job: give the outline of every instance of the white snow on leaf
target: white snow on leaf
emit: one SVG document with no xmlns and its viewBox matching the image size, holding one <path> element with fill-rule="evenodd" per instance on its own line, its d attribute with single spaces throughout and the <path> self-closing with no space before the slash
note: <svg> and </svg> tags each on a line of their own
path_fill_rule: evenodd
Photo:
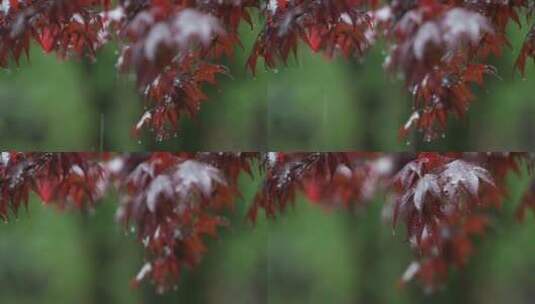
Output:
<svg viewBox="0 0 535 304">
<path fill-rule="evenodd" d="M 138 34 L 143 32 L 150 26 L 154 23 L 154 17 L 147 11 L 143 11 L 139 13 L 135 16 L 135 17 L 130 23 L 128 27 L 129 30 L 133 32 Z"/>
<path fill-rule="evenodd" d="M 461 8 L 454 8 L 447 12 L 442 22 L 442 25 L 445 29 L 444 39 L 448 47 L 452 48 L 457 46 L 459 42 L 466 39 L 473 44 L 478 43 L 482 35 L 486 32 L 492 32 L 492 29 L 487 19 L 481 14 Z"/>
<path fill-rule="evenodd" d="M 136 167 L 129 176 L 128 179 L 129 182 L 133 182 L 135 184 L 142 185 L 146 183 L 148 179 L 154 177 L 155 172 L 154 171 L 154 167 L 150 164 L 146 163 L 142 163 Z"/>
<path fill-rule="evenodd" d="M 103 198 L 107 191 L 109 186 L 110 186 L 110 180 L 109 173 L 105 171 L 104 172 L 97 182 L 95 190 L 93 194 L 93 199 L 99 199 Z"/>
<path fill-rule="evenodd" d="M 148 236 L 146 236 L 146 237 L 142 239 L 142 243 L 145 248 L 148 247 L 150 241 L 150 237 Z"/>
<path fill-rule="evenodd" d="M 104 18 L 110 21 L 118 22 L 119 21 L 126 17 L 125 12 L 123 7 L 119 5 L 120 6 L 118 6 L 112 10 L 109 10 L 102 13 L 101 14 Z"/>
<path fill-rule="evenodd" d="M 416 176 L 421 176 L 422 164 L 420 161 L 412 161 L 407 164 L 398 172 L 394 178 L 395 181 L 399 181 L 403 187 L 404 186 L 406 188 L 411 185 L 409 185 L 409 184 L 416 174 Z"/>
<path fill-rule="evenodd" d="M 419 29 L 414 39 L 413 50 L 415 57 L 420 60 L 423 58 L 426 48 L 429 43 L 433 43 L 438 46 L 441 42 L 441 33 L 439 28 L 437 24 L 433 22 L 425 22 Z"/>
<path fill-rule="evenodd" d="M 77 22 L 81 24 L 85 24 L 85 20 L 83 19 L 82 15 L 78 14 L 73 14 L 71 18 L 72 21 Z"/>
<path fill-rule="evenodd" d="M 124 66 L 125 60 L 125 55 L 130 48 L 130 46 L 124 46 L 121 51 L 117 59 L 117 61 L 115 65 L 115 68 L 120 69 Z"/>
<path fill-rule="evenodd" d="M 411 10 L 406 13 L 403 16 L 398 23 L 397 27 L 399 28 L 404 32 L 408 30 L 414 26 L 414 24 L 421 24 L 423 19 L 422 12 L 417 10 Z"/>
<path fill-rule="evenodd" d="M 73 165 L 70 169 L 72 173 L 73 173 L 79 176 L 83 176 L 85 175 L 83 169 L 78 165 Z"/>
<path fill-rule="evenodd" d="M 116 174 L 120 172 L 124 167 L 124 160 L 120 157 L 115 157 L 106 163 L 105 166 L 112 174 Z"/>
<path fill-rule="evenodd" d="M 427 225 L 425 225 L 422 231 L 421 236 L 421 240 L 425 240 L 425 239 L 429 238 L 430 234 L 429 230 Z"/>
<path fill-rule="evenodd" d="M 23 173 L 26 165 L 23 163 L 24 164 L 19 164 L 15 167 L 14 171 L 9 179 L 10 180 L 9 184 L 9 188 L 11 188 L 11 189 L 15 187 L 21 182 L 23 181 Z"/>
<path fill-rule="evenodd" d="M 493 30 L 487 18 L 480 14 L 463 8 L 453 8 L 443 14 L 440 18 L 423 22 L 421 12 L 419 11 L 411 11 L 399 22 L 398 26 L 402 31 L 411 32 L 415 27 L 419 27 L 412 41 L 412 50 L 416 59 L 421 60 L 424 58 L 427 49 L 430 45 L 434 45 L 438 48 L 442 48 L 444 52 L 453 51 L 462 45 L 468 43 L 473 45 L 477 44 L 485 33 L 492 33 Z"/>
<path fill-rule="evenodd" d="M 5 166 L 6 165 L 8 164 L 10 157 L 10 156 L 9 152 L 1 152 L 0 157 L 0 163 Z"/>
<path fill-rule="evenodd" d="M 352 175 L 352 171 L 348 166 L 344 164 L 339 164 L 336 169 L 336 173 L 342 175 L 343 177 L 350 178 Z"/>
<path fill-rule="evenodd" d="M 4 13 L 4 14 L 8 14 L 8 13 L 10 9 L 10 1 L 12 0 L 2 0 L 1 4 L 0 5 L 0 11 Z"/>
<path fill-rule="evenodd" d="M 376 21 L 380 22 L 384 22 L 387 21 L 393 17 L 392 11 L 389 5 L 386 5 L 376 10 L 372 13 L 372 18 Z"/>
<path fill-rule="evenodd" d="M 441 192 L 437 175 L 431 174 L 426 174 L 421 178 L 419 179 L 415 187 L 414 192 L 414 196 L 413 201 L 415 206 L 418 210 L 422 210 L 423 203 L 427 194 L 431 194 L 436 197 L 440 197 Z"/>
<path fill-rule="evenodd" d="M 215 34 L 222 32 L 222 28 L 219 23 L 218 19 L 211 15 L 203 13 L 193 9 L 185 9 L 179 13 L 174 22 L 174 26 L 178 32 L 177 39 L 180 43 L 184 43 L 195 37 L 200 40 L 204 45 L 208 44 Z"/>
<path fill-rule="evenodd" d="M 410 129 L 420 118 L 419 112 L 418 111 L 414 111 L 411 115 L 406 123 L 405 122 L 404 129 L 406 130 Z"/>
<path fill-rule="evenodd" d="M 347 13 L 343 13 L 340 15 L 340 19 L 341 21 L 350 25 L 353 25 L 353 20 L 352 20 L 350 15 Z"/>
<path fill-rule="evenodd" d="M 170 44 L 171 42 L 172 33 L 167 24 L 163 22 L 159 22 L 152 27 L 145 41 L 144 50 L 146 58 L 150 60 L 154 60 L 156 55 L 157 50 L 160 44 Z"/>
<path fill-rule="evenodd" d="M 174 192 L 173 187 L 173 183 L 170 177 L 166 175 L 159 175 L 151 182 L 147 190 L 146 203 L 147 207 L 151 212 L 155 212 L 157 203 L 162 195 L 168 198 L 172 199 Z"/>
<path fill-rule="evenodd" d="M 156 230 L 155 230 L 153 238 L 155 239 L 159 239 L 160 235 L 161 229 L 160 225 L 158 225 Z"/>
<path fill-rule="evenodd" d="M 407 268 L 402 277 L 403 282 L 407 282 L 411 280 L 418 272 L 420 269 L 420 264 L 417 262 L 412 262 Z"/>
<path fill-rule="evenodd" d="M 269 2 L 267 4 L 267 10 L 272 14 L 274 14 L 276 11 L 278 7 L 278 0 L 269 0 Z"/>
<path fill-rule="evenodd" d="M 384 156 L 384 157 L 379 158 L 371 163 L 371 167 L 373 171 L 380 175 L 384 176 L 389 175 L 392 171 L 394 167 L 394 165 L 392 157 L 388 156 Z"/>
<path fill-rule="evenodd" d="M 471 195 L 476 196 L 479 191 L 480 180 L 489 184 L 495 186 L 492 178 L 489 172 L 485 169 L 481 167 L 462 160 L 455 160 L 445 165 L 445 168 L 441 175 L 444 180 L 444 191 L 448 197 L 453 198 L 462 190 L 461 186 L 463 186 Z"/>
<path fill-rule="evenodd" d="M 146 37 L 144 45 L 144 53 L 146 58 L 154 61 L 157 54 L 158 48 L 164 45 L 171 48 L 175 48 L 181 50 L 190 48 L 192 43 L 199 42 L 204 45 L 208 45 L 216 35 L 222 33 L 223 29 L 220 24 L 217 18 L 209 14 L 203 13 L 194 9 L 184 9 L 175 15 L 170 22 L 166 21 L 159 22 L 153 25 Z M 148 23 L 151 19 L 146 18 Z M 138 22 L 143 22 L 143 19 Z"/>
<path fill-rule="evenodd" d="M 143 267 L 141 269 L 136 276 L 136 281 L 142 281 L 146 276 L 148 274 L 152 271 L 152 267 L 151 263 L 145 263 Z"/>
<path fill-rule="evenodd" d="M 18 14 L 14 23 L 12 27 L 11 26 L 10 36 L 11 38 L 15 38 L 22 34 L 26 27 L 27 22 L 26 24 L 27 19 L 25 14 Z"/>
<path fill-rule="evenodd" d="M 214 190 L 217 184 L 225 184 L 224 178 L 218 169 L 210 165 L 193 160 L 186 160 L 165 173 L 156 176 L 149 184 L 147 188 L 145 199 L 146 206 L 151 212 L 155 212 L 157 208 L 157 204 L 162 201 L 179 202 L 182 200 L 188 199 L 199 193 L 204 196 L 209 196 Z M 142 172 L 151 173 L 153 172 L 143 167 Z M 183 204 L 178 204 L 177 207 L 180 208 Z"/>
<path fill-rule="evenodd" d="M 152 118 L 152 115 L 150 111 L 146 111 L 139 120 L 135 128 L 138 130 L 142 128 L 145 124 L 147 122 Z"/>
<path fill-rule="evenodd" d="M 214 189 L 216 184 L 225 184 L 225 181 L 219 170 L 213 166 L 192 160 L 187 160 L 179 165 L 173 177 L 177 182 L 176 190 L 182 197 L 187 197 L 194 188 L 199 189 L 203 195 L 210 195 Z"/>
<path fill-rule="evenodd" d="M 268 152 L 267 154 L 267 158 L 268 164 L 271 168 L 272 167 L 276 164 L 277 160 L 277 152 Z"/>
</svg>

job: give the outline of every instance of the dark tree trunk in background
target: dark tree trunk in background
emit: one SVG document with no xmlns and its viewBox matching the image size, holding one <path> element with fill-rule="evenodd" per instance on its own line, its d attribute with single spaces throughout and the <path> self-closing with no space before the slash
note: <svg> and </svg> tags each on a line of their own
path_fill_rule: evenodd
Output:
<svg viewBox="0 0 535 304">
<path fill-rule="evenodd" d="M 108 280 L 113 277 L 110 273 L 112 267 L 110 267 L 113 260 L 112 255 L 113 249 L 113 245 L 105 234 L 100 233 L 98 227 L 95 227 L 95 223 L 90 214 L 82 214 L 80 221 L 80 227 L 81 233 L 84 239 L 86 253 L 90 262 L 90 267 L 92 271 L 91 282 L 87 287 L 90 291 L 91 300 L 87 303 L 102 304 L 110 304 L 114 303 L 111 292 L 111 288 L 113 285 Z"/>
<path fill-rule="evenodd" d="M 108 280 L 114 277 L 109 274 L 112 268 L 110 263 L 113 263 L 113 243 L 107 236 L 107 234 L 101 232 L 92 215 L 88 214 L 84 214 L 80 222 L 80 227 L 86 243 L 86 250 L 91 262 L 91 269 L 93 270 L 91 285 L 87 287 L 92 290 L 90 293 L 93 297 L 91 303 L 96 303 L 100 304 L 113 303 L 111 292 L 110 294 L 112 284 Z M 109 146 L 110 140 L 105 130 L 105 122 L 106 116 L 110 113 L 113 91 L 105 88 L 101 88 L 96 82 L 95 65 L 86 60 L 83 65 L 82 78 L 88 102 L 92 105 L 94 121 L 93 133 L 90 138 L 95 151 L 105 151 Z"/>
<path fill-rule="evenodd" d="M 354 268 L 355 277 L 355 282 L 359 282 L 359 286 L 355 286 L 355 293 L 351 302 L 352 304 L 369 303 L 382 303 L 380 295 L 380 291 L 383 287 L 384 282 L 381 282 L 378 266 L 380 251 L 378 240 L 380 239 L 374 221 L 369 218 L 359 218 L 354 212 L 349 214 L 348 219 L 348 236 L 353 239 L 349 241 L 351 252 L 357 262 Z"/>
<path fill-rule="evenodd" d="M 110 116 L 114 92 L 108 88 L 101 88 L 96 81 L 98 76 L 95 73 L 96 66 L 85 59 L 83 67 L 83 76 L 84 88 L 86 88 L 85 93 L 89 102 L 94 110 L 93 113 L 93 126 L 92 142 L 95 151 L 106 151 L 110 146 L 111 141 L 107 132 L 106 131 L 106 118 Z"/>
<path fill-rule="evenodd" d="M 348 237 L 351 239 L 348 242 L 351 255 L 360 259 L 355 258 L 356 264 L 353 271 L 355 274 L 355 282 L 359 282 L 362 286 L 355 286 L 353 297 L 351 304 L 370 303 L 380 303 L 380 299 L 376 292 L 376 288 L 383 285 L 374 281 L 374 276 L 377 272 L 376 257 L 378 253 L 378 243 L 377 230 L 367 228 L 374 223 L 368 219 L 361 222 L 357 216 L 358 210 L 355 208 L 348 213 L 347 222 Z M 367 147 L 367 149 L 378 149 L 381 145 L 380 138 L 374 134 L 374 127 L 373 122 L 378 112 L 382 109 L 378 106 L 377 95 L 374 90 L 370 90 L 363 93 L 360 91 L 355 91 L 354 99 L 355 107 L 361 112 L 361 116 L 371 122 L 365 125 L 369 126 L 363 130 L 359 130 L 361 137 L 356 139 L 358 147 Z M 354 74 L 357 71 L 362 71 L 362 66 L 354 61 L 349 67 L 348 73 Z"/>
</svg>

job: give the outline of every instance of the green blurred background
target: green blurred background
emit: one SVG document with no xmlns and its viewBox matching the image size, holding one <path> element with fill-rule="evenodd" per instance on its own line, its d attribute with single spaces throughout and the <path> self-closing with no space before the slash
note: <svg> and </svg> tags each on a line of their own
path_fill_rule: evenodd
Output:
<svg viewBox="0 0 535 304">
<path fill-rule="evenodd" d="M 221 231 L 220 238 L 208 241 L 208 252 L 199 267 L 192 272 L 186 272 L 177 290 L 158 296 L 151 285 L 147 284 L 138 289 L 132 289 L 128 284 L 144 263 L 142 246 L 135 241 L 135 235 L 112 222 L 117 205 L 114 196 L 104 200 L 89 214 L 81 214 L 77 211 L 61 213 L 53 208 L 42 206 L 35 197 L 30 203 L 30 213 L 20 213 L 19 218 L 3 225 L 0 231 L 0 303 L 88 303 L 201 303 L 228 304 L 344 303 L 352 304 L 377 303 L 509 303 L 532 303 L 535 296 L 535 218 L 531 214 L 523 225 L 514 220 L 514 209 L 530 181 L 526 173 L 509 177 L 510 193 L 501 211 L 493 217 L 492 226 L 485 239 L 476 239 L 477 252 L 463 271 L 453 271 L 446 286 L 434 294 L 428 295 L 417 285 L 411 284 L 401 288 L 397 287 L 398 280 L 411 261 L 412 255 L 402 227 L 397 228 L 394 235 L 390 223 L 385 223 L 381 216 L 384 195 L 378 195 L 368 206 L 354 213 L 338 210 L 328 210 L 299 198 L 295 206 L 272 222 L 262 218 L 254 228 L 245 219 L 246 208 L 252 200 L 260 179 L 242 175 L 240 182 L 243 198 L 236 202 L 237 208 L 229 216 L 232 226 Z"/>
<path fill-rule="evenodd" d="M 398 139 L 398 128 L 405 123 L 411 113 L 411 101 L 400 80 L 383 71 L 384 46 L 380 43 L 360 61 L 348 61 L 342 58 L 329 60 L 320 54 L 313 54 L 305 47 L 300 48 L 298 60 L 291 59 L 288 66 L 271 71 L 266 71 L 260 63 L 256 78 L 245 70 L 245 61 L 258 31 L 245 26 L 241 29 L 244 48 L 237 50 L 235 57 L 226 62 L 233 75 L 219 77 L 220 87 L 206 86 L 210 99 L 204 103 L 197 120 L 184 119 L 180 135 L 162 143 L 155 142 L 151 134 L 145 134 L 141 141 L 131 136 L 131 129 L 142 114 L 142 103 L 134 90 L 132 77 L 117 74 L 115 67 L 117 52 L 116 45 L 109 45 L 99 52 L 96 62 L 74 60 L 63 63 L 52 55 L 45 55 L 37 48 L 33 48 L 30 61 L 25 61 L 18 67 L 0 71 L 0 142 L 3 148 L 33 150 L 155 150 L 301 150 L 365 150 L 388 151 L 413 150 L 462 150 L 466 151 L 509 150 L 535 150 L 535 108 L 533 80 L 535 76 L 535 68 L 530 61 L 525 80 L 512 68 L 528 26 L 519 29 L 517 25 L 510 25 L 512 48 L 505 50 L 503 58 L 492 60 L 502 78 L 488 77 L 486 87 L 476 90 L 477 99 L 464 119 L 451 119 L 446 137 L 427 144 L 413 134 L 407 141 Z"/>
</svg>

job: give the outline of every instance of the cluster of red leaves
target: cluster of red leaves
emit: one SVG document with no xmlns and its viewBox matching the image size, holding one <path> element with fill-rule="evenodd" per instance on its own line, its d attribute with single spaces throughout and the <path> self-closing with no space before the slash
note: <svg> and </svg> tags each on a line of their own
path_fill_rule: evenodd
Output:
<svg viewBox="0 0 535 304">
<path fill-rule="evenodd" d="M 255 222 L 261 208 L 268 218 L 274 218 L 277 214 L 285 211 L 288 205 L 294 203 L 297 193 L 304 193 L 312 202 L 319 203 L 328 207 L 341 207 L 349 209 L 355 209 L 359 203 L 370 200 L 393 169 L 392 159 L 377 153 L 354 152 L 350 153 L 277 153 L 272 152 L 264 156 L 261 167 L 265 172 L 265 178 L 261 189 L 256 195 L 252 205 L 249 209 L 248 216 L 251 221 Z"/>
<path fill-rule="evenodd" d="M 186 113 L 194 117 L 199 110 L 201 101 L 207 98 L 202 91 L 202 84 L 216 84 L 216 75 L 226 71 L 224 66 L 210 62 L 221 58 L 224 55 L 228 56 L 232 55 L 235 45 L 241 43 L 237 33 L 240 20 L 252 21 L 246 8 L 256 5 L 256 1 L 153 1 L 149 4 L 132 1 L 105 14 L 112 28 L 118 29 L 119 35 L 125 43 L 118 64 L 119 69 L 123 71 L 135 70 L 139 89 L 144 95 L 148 109 L 143 115 L 134 130 L 136 135 L 141 128 L 147 126 L 155 133 L 158 141 L 176 133 L 179 127 L 178 122 L 182 115 Z"/>
<path fill-rule="evenodd" d="M 103 181 L 105 173 L 98 162 L 93 161 L 94 154 L 88 153 L 37 153 L 2 152 L 0 168 L 0 216 L 6 221 L 10 210 L 16 215 L 22 203 L 27 206 L 30 191 L 35 191 L 44 202 L 56 202 L 58 206 L 62 208 L 71 204 L 78 208 L 83 208 L 101 197 L 104 191 Z"/>
<path fill-rule="evenodd" d="M 355 210 L 371 200 L 378 191 L 383 190 L 387 179 L 393 172 L 396 160 L 388 156 L 374 153 L 362 153 L 360 157 L 352 157 L 344 163 L 337 163 L 335 170 L 331 174 L 319 176 L 306 180 L 304 193 L 313 202 L 317 202 L 329 208 L 342 208 L 350 210 Z"/>
<path fill-rule="evenodd" d="M 421 1 L 420 4 L 410 9 L 395 22 L 387 19 L 387 24 L 392 24 L 387 34 L 395 42 L 386 63 L 387 68 L 400 72 L 404 77 L 407 86 L 413 97 L 413 114 L 399 132 L 403 138 L 410 129 L 415 128 L 424 133 L 424 139 L 429 141 L 442 132 L 446 125 L 449 114 L 454 113 L 460 117 L 464 115 L 474 97 L 470 89 L 472 82 L 482 86 L 484 74 L 495 74 L 495 69 L 489 65 L 477 63 L 491 53 L 499 53 L 503 44 L 495 35 L 496 30 L 490 20 L 476 11 L 447 2 Z"/>
<path fill-rule="evenodd" d="M 22 54 L 29 56 L 30 43 L 32 39 L 39 43 L 45 52 L 56 51 L 62 58 L 71 53 L 82 55 L 94 56 L 97 48 L 104 43 L 101 36 L 103 24 L 100 16 L 92 11 L 96 7 L 109 7 L 110 0 L 10 0 L 3 2 L 3 8 L 0 14 L 0 66 L 7 67 L 10 56 L 18 63 Z"/>
<path fill-rule="evenodd" d="M 418 158 L 408 163 L 394 178 L 394 184 L 398 194 L 395 203 L 393 218 L 394 226 L 400 217 L 405 221 L 407 230 L 407 236 L 411 244 L 418 252 L 418 261 L 411 264 L 403 278 L 404 282 L 417 275 L 431 288 L 443 281 L 450 264 L 462 266 L 471 254 L 472 250 L 471 236 L 484 233 L 488 220 L 481 211 L 496 205 L 500 200 L 500 194 L 491 175 L 488 170 L 463 160 L 441 155 L 422 153 Z"/>
<path fill-rule="evenodd" d="M 261 191 L 258 192 L 250 209 L 248 214 L 249 220 L 256 221 L 258 210 L 263 208 L 268 218 L 274 218 L 278 212 L 282 212 L 286 209 L 287 205 L 295 200 L 296 192 L 305 188 L 307 180 L 316 178 L 318 176 L 324 176 L 328 178 L 333 175 L 338 165 L 348 161 L 347 156 L 343 153 L 331 153 L 327 154 L 319 153 L 298 153 L 292 154 L 276 153 L 272 152 L 264 156 L 263 166 L 266 171 L 266 176 Z"/>
<path fill-rule="evenodd" d="M 148 255 L 146 263 L 134 280 L 135 286 L 149 274 L 159 290 L 163 291 L 177 282 L 184 266 L 191 267 L 196 265 L 205 251 L 204 236 L 216 236 L 217 228 L 225 225 L 226 221 L 220 214 L 224 209 L 232 207 L 233 201 L 237 193 L 236 182 L 237 176 L 236 172 L 246 168 L 245 157 L 226 155 L 214 159 L 215 163 L 225 167 L 219 168 L 210 164 L 211 160 L 200 157 L 197 161 L 192 155 L 176 155 L 168 153 L 155 153 L 151 155 L 130 155 L 112 160 L 113 179 L 118 185 L 121 205 L 117 214 L 119 220 L 127 225 L 135 225 L 138 237 L 146 248 Z"/>
<path fill-rule="evenodd" d="M 387 42 L 387 55 L 385 63 L 387 69 L 402 76 L 413 97 L 413 113 L 399 132 L 402 137 L 414 129 L 421 131 L 427 141 L 442 133 L 450 116 L 464 116 L 474 98 L 472 91 L 473 84 L 482 85 L 485 74 L 496 74 L 497 70 L 486 62 L 490 54 L 501 56 L 503 46 L 509 46 L 505 28 L 512 21 L 520 25 L 519 11 L 531 15 L 530 2 L 523 0 L 501 1 L 442 1 L 420 0 L 416 1 L 338 0 L 305 1 L 301 0 L 202 0 L 131 0 L 112 3 L 108 0 L 3 0 L 0 9 L 0 66 L 7 66 L 11 57 L 18 63 L 21 54 L 28 54 L 31 40 L 37 41 L 45 52 L 56 51 L 62 58 L 71 53 L 93 56 L 97 48 L 113 39 L 118 41 L 122 50 L 117 65 L 122 72 L 135 71 L 139 91 L 146 97 L 147 108 L 135 129 L 136 133 L 143 127 L 153 130 L 159 139 L 177 132 L 180 118 L 186 113 L 193 117 L 198 111 L 200 104 L 206 97 L 202 90 L 203 84 L 215 84 L 215 75 L 227 71 L 220 63 L 223 57 L 232 55 L 235 47 L 242 46 L 238 32 L 242 21 L 253 27 L 251 12 L 255 9 L 264 21 L 246 64 L 253 74 L 260 57 L 267 68 L 274 68 L 281 63 L 286 63 L 290 54 L 296 54 L 298 46 L 301 42 L 315 52 L 321 52 L 331 57 L 338 53 L 348 57 L 359 57 L 381 37 Z M 524 74 L 526 60 L 534 55 L 535 36 L 531 29 L 519 54 L 516 67 Z"/>
<path fill-rule="evenodd" d="M 190 54 L 178 61 L 176 66 L 166 68 L 164 72 L 160 73 L 152 82 L 146 85 L 143 93 L 146 100 L 146 105 L 147 109 L 134 128 L 134 133 L 137 134 L 144 126 L 149 125 L 152 131 L 156 133 L 157 140 L 162 140 L 175 132 L 178 128 L 178 124 L 179 120 L 183 114 L 188 114 L 193 117 L 199 112 L 201 102 L 208 98 L 202 91 L 201 84 L 204 83 L 216 84 L 216 75 L 225 72 L 225 68 L 221 65 L 217 65 L 204 62 L 195 62 L 194 56 Z"/>
<path fill-rule="evenodd" d="M 298 41 L 303 41 L 314 51 L 323 51 L 330 56 L 334 55 L 335 50 L 339 50 L 347 57 L 354 55 L 361 55 L 368 47 L 370 43 L 370 35 L 372 31 L 372 23 L 371 16 L 365 11 L 376 6 L 378 1 L 346 0 L 318 1 L 301 1 L 278 0 L 270 2 L 264 11 L 266 19 L 266 23 L 255 43 L 247 64 L 251 72 L 255 72 L 258 58 L 262 57 L 266 66 L 273 69 L 281 61 L 286 63 L 290 52 L 297 56 Z"/>
<path fill-rule="evenodd" d="M 81 208 L 103 196 L 106 190 L 113 187 L 117 190 L 119 203 L 116 219 L 128 229 L 134 229 L 140 242 L 146 249 L 146 262 L 133 281 L 135 286 L 143 280 L 151 280 L 163 292 L 177 283 L 183 270 L 197 265 L 206 251 L 205 237 L 216 237 L 218 228 L 228 225 L 225 214 L 232 209 L 240 195 L 238 179 L 243 172 L 252 175 L 252 165 L 257 165 L 263 181 L 248 211 L 248 218 L 253 222 L 257 220 L 259 210 L 263 210 L 268 218 L 275 218 L 277 214 L 285 211 L 301 195 L 328 208 L 342 208 L 351 211 L 364 206 L 380 193 L 387 193 L 384 213 L 395 225 L 401 222 L 406 226 L 406 236 L 415 254 L 415 260 L 401 277 L 403 283 L 417 277 L 427 289 L 434 289 L 444 281 L 451 267 L 462 267 L 474 252 L 473 238 L 483 236 L 494 219 L 490 216 L 499 207 L 507 191 L 506 176 L 511 172 L 519 172 L 522 166 L 531 164 L 531 158 L 526 153 L 395 153 L 391 154 L 373 153 L 128 153 L 121 154 L 61 153 L 37 153 L 3 152 L 0 164 L 0 214 L 6 221 L 11 210 L 15 215 L 21 204 L 27 204 L 30 191 L 36 192 L 45 203 L 50 201 L 61 207 L 70 206 Z M 524 214 L 527 208 L 533 208 L 533 190 L 529 188 L 518 212 Z"/>
</svg>

